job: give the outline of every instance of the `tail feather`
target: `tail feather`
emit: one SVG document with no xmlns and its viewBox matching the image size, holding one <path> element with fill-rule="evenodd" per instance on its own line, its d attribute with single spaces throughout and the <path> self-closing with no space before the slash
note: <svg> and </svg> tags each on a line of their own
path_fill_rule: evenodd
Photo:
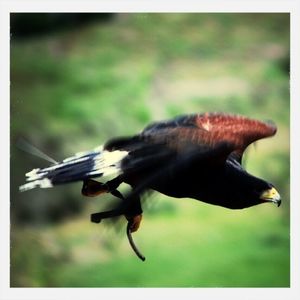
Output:
<svg viewBox="0 0 300 300">
<path fill-rule="evenodd" d="M 111 151 L 103 150 L 103 147 L 99 147 L 91 151 L 78 153 L 74 156 L 65 159 L 60 163 L 55 164 L 49 167 L 41 169 L 34 169 L 26 174 L 27 180 L 26 178 L 27 183 L 19 187 L 20 192 L 32 189 L 36 187 L 47 188 L 60 184 L 79 181 L 89 178 L 105 176 L 121 173 L 121 161 L 129 152 L 116 150 L 117 151 Z"/>
</svg>

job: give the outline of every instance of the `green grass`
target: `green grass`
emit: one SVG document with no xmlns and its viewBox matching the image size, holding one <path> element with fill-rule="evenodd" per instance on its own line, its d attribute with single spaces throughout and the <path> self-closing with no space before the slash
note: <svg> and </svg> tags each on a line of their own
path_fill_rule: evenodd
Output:
<svg viewBox="0 0 300 300">
<path fill-rule="evenodd" d="M 51 286 L 84 287 L 125 287 L 129 286 L 138 287 L 284 287 L 289 286 L 289 248 L 288 225 L 280 223 L 278 218 L 282 212 L 274 206 L 256 207 L 242 211 L 232 211 L 217 207 L 213 208 L 190 200 L 183 200 L 178 205 L 177 211 L 170 214 L 162 212 L 148 215 L 146 211 L 141 229 L 134 236 L 139 247 L 146 256 L 146 262 L 141 262 L 132 252 L 125 238 L 125 221 L 121 232 L 107 231 L 105 224 L 89 224 L 86 219 L 81 218 L 53 228 L 44 228 L 34 232 L 41 239 L 43 246 L 34 248 L 36 253 L 48 253 L 49 257 L 37 262 L 49 270 L 45 279 L 39 274 L 34 274 L 36 286 L 43 286 L 46 282 L 51 282 Z M 172 206 L 175 200 L 168 198 L 161 198 L 158 202 L 170 202 Z M 32 257 L 30 252 L 22 256 Z M 33 268 L 30 263 L 27 269 Z M 67 257 L 65 261 L 60 257 Z"/>
</svg>

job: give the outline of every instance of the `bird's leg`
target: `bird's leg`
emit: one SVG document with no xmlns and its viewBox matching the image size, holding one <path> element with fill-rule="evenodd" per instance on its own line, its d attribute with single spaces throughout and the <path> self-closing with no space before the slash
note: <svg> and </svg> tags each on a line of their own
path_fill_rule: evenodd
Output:
<svg viewBox="0 0 300 300">
<path fill-rule="evenodd" d="M 127 224 L 126 231 L 127 237 L 130 245 L 132 249 L 139 258 L 143 261 L 145 261 L 145 257 L 139 250 L 133 240 L 131 233 L 137 231 L 140 225 L 142 218 L 142 210 L 140 200 L 140 196 L 133 191 L 130 198 L 130 196 L 125 200 L 130 201 L 128 206 L 126 206 L 125 212 L 124 214 L 128 222 Z"/>
<path fill-rule="evenodd" d="M 140 226 L 140 224 L 142 220 L 142 210 L 141 206 L 140 197 L 141 196 L 137 195 L 133 198 L 129 197 L 130 198 L 125 200 L 128 201 L 130 201 L 126 206 L 124 213 L 125 216 L 130 226 L 129 228 L 131 232 L 136 232 Z"/>
<path fill-rule="evenodd" d="M 92 197 L 100 195 L 104 193 L 109 193 L 109 192 L 113 193 L 122 182 L 119 177 L 117 177 L 105 183 L 103 183 L 90 179 L 88 179 L 84 180 L 81 192 L 83 194 L 81 195 Z"/>
<path fill-rule="evenodd" d="M 125 216 L 127 220 L 130 225 L 130 227 L 129 227 L 131 232 L 135 232 L 139 229 L 142 219 L 142 214 L 137 214 L 139 215 L 131 216 L 125 215 Z"/>
<path fill-rule="evenodd" d="M 124 214 L 124 210 L 123 206 L 125 205 L 122 205 L 122 206 L 116 209 L 108 211 L 100 212 L 92 214 L 91 215 L 91 222 L 98 223 L 100 223 L 102 219 L 115 217 L 120 216 Z M 111 192 L 110 193 L 118 198 L 120 198 L 124 203 L 125 199 L 124 196 L 116 189 L 119 185 L 121 182 L 119 178 L 118 177 L 106 183 L 108 190 L 107 192 Z"/>
<path fill-rule="evenodd" d="M 109 218 L 117 217 L 123 215 L 124 213 L 123 209 L 115 209 L 113 210 L 107 211 L 95 213 L 91 214 L 91 222 L 98 223 L 100 223 L 102 219 Z"/>
<path fill-rule="evenodd" d="M 122 206 L 113 210 L 91 214 L 91 222 L 100 223 L 102 219 L 107 218 L 118 217 L 116 216 L 124 215 L 128 221 L 126 229 L 126 232 L 129 243 L 136 255 L 143 261 L 145 261 L 145 257 L 143 255 L 138 249 L 133 240 L 131 233 L 137 231 L 140 225 L 142 218 L 142 211 L 139 194 L 132 193 L 129 197 L 125 199 L 124 197 L 118 190 L 114 189 L 111 193 L 122 200 Z"/>
<path fill-rule="evenodd" d="M 113 210 L 95 213 L 91 215 L 91 221 L 95 223 L 100 223 L 102 219 L 115 217 L 119 216 L 124 215 L 130 225 L 130 231 L 133 232 L 137 231 L 140 225 L 142 218 L 142 210 L 140 201 L 140 197 L 138 196 L 137 195 L 135 199 L 125 199 L 123 195 L 117 190 L 115 190 L 111 193 L 115 196 L 123 200 L 124 201 L 121 207 L 118 208 Z"/>
<path fill-rule="evenodd" d="M 84 180 L 81 192 L 84 196 L 92 197 L 103 194 L 108 192 L 108 188 L 106 184 L 104 183 L 98 182 L 94 180 L 90 179 L 85 179 L 87 180 Z"/>
<path fill-rule="evenodd" d="M 111 190 L 111 194 L 121 199 L 123 201 L 122 202 L 121 206 L 116 209 L 108 211 L 100 212 L 92 214 L 91 215 L 91 221 L 97 223 L 101 222 L 102 219 L 115 217 L 117 216 L 124 215 L 129 223 L 130 223 L 130 231 L 133 232 L 137 231 L 140 225 L 142 218 L 142 210 L 140 200 L 140 196 L 138 195 L 134 195 L 133 197 L 129 196 L 130 197 L 126 198 L 116 189 L 112 191 Z"/>
</svg>

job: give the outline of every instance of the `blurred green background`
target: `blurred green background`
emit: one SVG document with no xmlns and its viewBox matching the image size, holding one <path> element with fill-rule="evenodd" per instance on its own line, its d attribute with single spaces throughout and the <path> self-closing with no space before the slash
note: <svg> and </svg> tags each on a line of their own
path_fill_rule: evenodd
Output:
<svg viewBox="0 0 300 300">
<path fill-rule="evenodd" d="M 289 14 L 240 14 L 234 13 L 198 14 L 31 14 L 13 13 L 11 17 L 11 266 L 11 286 L 16 287 L 288 287 L 290 283 L 289 191 Z M 112 137 L 135 134 L 152 121 L 170 118 L 178 114 L 217 111 L 243 114 L 253 118 L 273 120 L 279 126 L 276 137 L 260 141 L 248 149 L 244 163 L 250 172 L 273 183 L 282 194 L 283 206 L 264 205 L 236 211 L 209 205 L 189 199 L 173 199 L 156 193 L 145 203 L 143 224 L 134 237 L 137 244 L 146 257 L 146 262 L 139 261 L 129 247 L 125 234 L 126 221 L 122 219 L 113 225 L 109 222 L 94 224 L 89 221 L 91 213 L 99 211 L 112 200 L 112 195 L 89 199 L 80 195 L 81 183 L 19 193 L 18 188 L 24 181 L 26 172 L 34 168 L 48 166 L 47 162 L 20 150 L 16 145 L 22 137 L 59 161 L 77 152 L 91 149 Z"/>
</svg>

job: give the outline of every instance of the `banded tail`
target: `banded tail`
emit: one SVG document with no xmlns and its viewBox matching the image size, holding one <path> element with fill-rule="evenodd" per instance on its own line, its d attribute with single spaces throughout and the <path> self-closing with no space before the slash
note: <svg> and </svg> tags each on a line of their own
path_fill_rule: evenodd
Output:
<svg viewBox="0 0 300 300">
<path fill-rule="evenodd" d="M 34 169 L 26 174 L 27 180 L 26 178 L 27 183 L 19 187 L 20 192 L 32 189 L 36 187 L 45 188 L 49 188 L 55 185 L 85 180 L 85 179 L 90 178 L 112 175 L 116 174 L 117 176 L 121 171 L 121 162 L 124 157 L 127 156 L 128 152 L 119 150 L 111 151 L 104 150 L 102 145 L 91 151 L 83 152 L 78 153 L 71 157 L 67 158 L 60 163 L 55 164 L 49 167 L 41 169 Z"/>
</svg>

